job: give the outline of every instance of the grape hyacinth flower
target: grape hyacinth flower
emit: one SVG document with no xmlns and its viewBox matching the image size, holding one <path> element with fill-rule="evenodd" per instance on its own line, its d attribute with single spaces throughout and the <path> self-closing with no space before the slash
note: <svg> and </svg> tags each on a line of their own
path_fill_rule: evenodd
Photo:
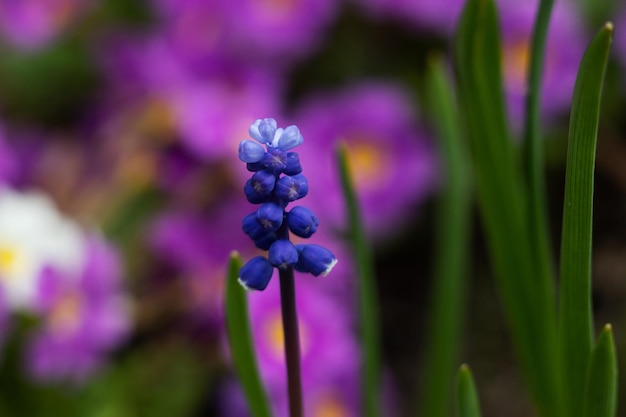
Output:
<svg viewBox="0 0 626 417">
<path fill-rule="evenodd" d="M 257 119 L 250 127 L 250 135 L 254 140 L 243 140 L 239 146 L 239 159 L 247 164 L 247 169 L 253 173 L 252 177 L 245 183 L 244 192 L 249 202 L 260 205 L 257 211 L 244 217 L 241 228 L 253 241 L 258 248 L 268 251 L 268 257 L 259 256 L 252 259 L 241 268 L 239 281 L 247 290 L 264 290 L 269 282 L 274 267 L 283 270 L 294 268 L 300 272 L 310 273 L 316 276 L 326 276 L 338 261 L 329 249 L 318 245 L 308 244 L 293 245 L 289 240 L 289 231 L 302 238 L 309 238 L 318 228 L 318 219 L 312 211 L 303 206 L 297 206 L 288 211 L 287 205 L 306 196 L 308 192 L 308 182 L 302 171 L 297 153 L 289 151 L 304 142 L 298 127 L 278 128 L 274 118 Z"/>
<path fill-rule="evenodd" d="M 257 211 L 244 217 L 242 224 L 243 229 L 260 249 L 268 250 L 268 257 L 258 256 L 247 262 L 239 271 L 239 282 L 248 290 L 265 290 L 272 276 L 274 268 L 278 269 L 279 277 L 289 404 L 289 417 L 303 417 L 302 386 L 300 363 L 300 346 L 294 277 L 294 270 L 324 276 L 328 274 L 337 262 L 335 255 L 323 246 L 308 244 L 294 245 L 289 239 L 289 231 L 303 238 L 309 238 L 318 227 L 318 218 L 308 209 L 295 207 L 288 211 L 287 205 L 306 196 L 308 192 L 308 182 L 302 171 L 298 155 L 290 150 L 303 143 L 303 138 L 298 128 L 294 125 L 279 129 L 274 118 L 257 119 L 249 128 L 250 136 L 256 141 L 244 140 L 239 144 L 239 159 L 247 164 L 247 169 L 254 173 L 244 187 L 245 196 L 251 203 L 260 205 Z"/>
</svg>

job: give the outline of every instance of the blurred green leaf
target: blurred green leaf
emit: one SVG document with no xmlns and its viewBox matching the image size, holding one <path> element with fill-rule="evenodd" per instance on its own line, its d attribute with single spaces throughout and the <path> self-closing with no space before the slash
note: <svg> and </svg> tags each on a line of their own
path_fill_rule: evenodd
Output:
<svg viewBox="0 0 626 417">
<path fill-rule="evenodd" d="M 445 183 L 439 204 L 436 234 L 436 255 L 430 311 L 431 322 L 426 340 L 427 345 L 424 363 L 425 369 L 423 386 L 427 387 L 421 397 L 420 415 L 435 417 L 445 417 L 450 415 L 453 398 L 454 373 L 458 354 L 462 314 L 465 304 L 465 293 L 468 264 L 468 239 L 471 209 L 471 179 L 469 161 L 469 153 L 462 138 L 454 95 L 441 58 L 433 58 L 430 63 L 427 83 L 430 108 L 439 140 L 439 147 L 442 155 Z"/>
<path fill-rule="evenodd" d="M 560 267 L 560 333 L 562 354 L 564 361 L 564 379 L 572 416 L 581 414 L 585 375 L 593 341 L 593 326 L 591 300 L 591 267 L 593 200 L 595 159 L 601 95 L 613 30 L 612 25 L 607 24 L 599 32 L 590 44 L 582 59 L 575 86 L 570 121 L 569 140 L 566 171 Z"/>
<path fill-rule="evenodd" d="M 246 397 L 250 411 L 254 417 L 271 417 L 270 405 L 260 378 L 255 355 L 248 316 L 248 309 L 245 291 L 238 281 L 238 276 L 242 263 L 238 253 L 233 253 L 230 259 L 227 276 L 225 301 L 227 333 L 231 351 L 233 365 Z"/>
<path fill-rule="evenodd" d="M 495 6 L 492 0 L 467 0 L 456 35 L 455 52 L 461 104 L 474 157 L 474 170 L 478 199 L 495 274 L 523 370 L 540 413 L 547 417 L 562 416 L 562 401 L 558 356 L 555 302 L 553 283 L 545 270 L 534 260 L 527 208 L 526 190 L 507 127 L 502 87 L 501 63 L 498 22 Z"/>
<path fill-rule="evenodd" d="M 363 354 L 363 377 L 362 386 L 363 416 L 368 417 L 377 417 L 380 413 L 380 384 L 381 368 L 379 309 L 374 270 L 373 257 L 368 246 L 348 164 L 347 148 L 340 144 L 336 153 L 342 187 L 347 209 L 349 242 L 356 263 L 358 278 L 358 289 L 360 317 L 360 326 Z"/>
<path fill-rule="evenodd" d="M 462 365 L 458 371 L 457 380 L 457 396 L 456 413 L 457 417 L 481 417 L 480 406 L 473 377 L 470 368 L 466 365 Z"/>
<path fill-rule="evenodd" d="M 591 357 L 587 373 L 586 384 L 586 388 L 584 398 L 584 417 L 614 417 L 616 412 L 617 404 L 617 364 L 615 348 L 612 333 L 612 329 L 610 325 L 606 325 L 598 338 L 597 343 L 591 354 Z"/>
<path fill-rule="evenodd" d="M 542 89 L 542 78 L 546 45 L 546 39 L 551 12 L 554 0 L 541 0 L 535 21 L 533 30 L 528 71 L 528 84 L 526 96 L 526 111 L 525 116 L 523 149 L 526 172 L 526 179 L 528 186 L 528 199 L 529 221 L 531 238 L 534 243 L 532 247 L 534 259 L 538 267 L 543 269 L 543 274 L 552 281 L 554 280 L 553 261 L 549 240 L 549 231 L 547 215 L 546 193 L 543 148 L 544 141 L 540 131 L 540 100 Z"/>
</svg>

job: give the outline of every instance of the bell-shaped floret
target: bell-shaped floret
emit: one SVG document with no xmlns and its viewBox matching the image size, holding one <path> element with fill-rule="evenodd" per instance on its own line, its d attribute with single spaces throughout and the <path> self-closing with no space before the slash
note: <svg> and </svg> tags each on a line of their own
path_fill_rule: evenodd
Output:
<svg viewBox="0 0 626 417">
<path fill-rule="evenodd" d="M 239 146 L 238 155 L 240 160 L 247 163 L 255 163 L 260 161 L 265 157 L 266 152 L 264 147 L 258 143 L 246 139 L 240 142 Z"/>
<path fill-rule="evenodd" d="M 289 175 L 291 176 L 299 174 L 303 171 L 300 163 L 299 156 L 296 152 L 288 152 L 286 155 L 286 166 L 283 172 L 285 175 Z"/>
<path fill-rule="evenodd" d="M 294 124 L 284 129 L 280 137 L 275 138 L 275 142 L 272 146 L 276 147 L 284 151 L 291 149 L 303 143 L 303 137 L 298 129 Z"/>
<path fill-rule="evenodd" d="M 281 225 L 283 220 L 284 215 L 284 211 L 282 207 L 272 202 L 268 202 L 261 205 L 255 214 L 257 222 L 267 231 L 274 231 L 278 229 Z"/>
<path fill-rule="evenodd" d="M 258 119 L 250 125 L 249 132 L 250 136 L 260 142 L 267 145 L 271 145 L 274 139 L 277 128 L 277 124 L 275 120 L 271 118 L 266 118 L 264 119 Z"/>
<path fill-rule="evenodd" d="M 241 285 L 247 290 L 257 290 L 261 291 L 266 288 L 273 274 L 273 267 L 267 259 L 261 256 L 257 256 L 246 263 L 240 270 L 238 280 Z"/>
<path fill-rule="evenodd" d="M 296 206 L 290 210 L 286 217 L 287 225 L 290 231 L 296 235 L 304 238 L 308 238 L 313 235 L 316 231 L 319 223 L 318 219 L 311 210 L 306 207 L 300 206 Z"/>
<path fill-rule="evenodd" d="M 269 148 L 267 152 L 264 156 L 262 160 L 264 166 L 266 170 L 276 175 L 278 175 L 283 172 L 287 165 L 286 162 L 286 153 L 279 149 L 273 148 Z"/>
<path fill-rule="evenodd" d="M 296 246 L 299 255 L 297 264 L 295 265 L 295 269 L 300 272 L 307 272 L 317 276 L 321 275 L 326 276 L 337 263 L 337 259 L 333 253 L 327 249 L 319 245 L 313 244 L 301 244 Z"/>
<path fill-rule="evenodd" d="M 295 265 L 298 261 L 298 253 L 294 245 L 289 240 L 283 239 L 278 239 L 269 247 L 268 257 L 269 261 L 272 265 L 281 269 L 286 269 Z"/>
<path fill-rule="evenodd" d="M 262 170 L 255 173 L 246 183 L 244 187 L 244 192 L 249 202 L 255 204 L 263 203 L 268 201 L 274 188 L 276 180 L 276 176 L 266 170 Z"/>
<path fill-rule="evenodd" d="M 302 198 L 308 194 L 308 180 L 301 174 L 291 176 L 283 176 L 276 182 L 275 191 L 276 196 L 283 201 L 290 202 Z"/>
</svg>

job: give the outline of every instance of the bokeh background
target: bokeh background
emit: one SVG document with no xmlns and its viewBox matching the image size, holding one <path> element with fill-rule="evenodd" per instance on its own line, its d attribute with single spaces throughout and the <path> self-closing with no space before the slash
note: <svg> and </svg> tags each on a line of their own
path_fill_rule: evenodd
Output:
<svg viewBox="0 0 626 417">
<path fill-rule="evenodd" d="M 414 416 L 416 392 L 429 393 L 420 382 L 421 356 L 428 319 L 431 261 L 438 192 L 445 184 L 424 92 L 425 65 L 431 54 L 449 54 L 462 0 L 0 0 L 0 415 L 247 417 L 246 405 L 230 368 L 222 305 L 226 263 L 232 249 L 248 259 L 258 252 L 241 230 L 241 218 L 255 209 L 243 196 L 243 184 L 250 174 L 237 157 L 237 147 L 256 118 L 273 117 L 284 127 L 296 123 L 306 140 L 298 150 L 311 190 L 302 203 L 317 213 L 321 227 L 311 240 L 333 250 L 340 262 L 327 278 L 297 277 L 305 400 L 309 417 L 359 417 L 360 352 L 355 300 L 355 272 L 344 237 L 346 222 L 333 151 L 340 140 L 346 144 L 370 244 L 374 249 L 381 304 L 385 416 Z M 620 356 L 626 355 L 626 81 L 626 4 L 619 1 L 557 0 L 548 40 L 542 99 L 542 115 L 554 253 L 558 253 L 569 105 L 578 64 L 587 42 L 605 20 L 615 21 L 616 36 L 605 88 L 597 156 L 594 237 L 594 305 L 598 325 L 612 322 Z M 533 415 L 513 354 L 481 236 L 479 217 L 475 215 L 464 330 L 459 361 L 471 363 L 486 417 Z M 502 61 L 509 118 L 516 137 L 521 132 L 528 42 L 538 1 L 498 0 L 502 35 Z M 277 416 L 287 415 L 278 287 L 274 278 L 266 291 L 248 295 L 259 364 Z"/>
</svg>

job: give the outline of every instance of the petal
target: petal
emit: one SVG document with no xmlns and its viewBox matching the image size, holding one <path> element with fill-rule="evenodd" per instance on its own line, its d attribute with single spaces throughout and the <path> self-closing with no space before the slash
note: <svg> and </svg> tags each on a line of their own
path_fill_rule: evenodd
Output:
<svg viewBox="0 0 626 417">
<path fill-rule="evenodd" d="M 274 137 L 277 128 L 277 124 L 275 120 L 271 118 L 267 118 L 263 119 L 258 119 L 252 123 L 249 129 L 249 133 L 251 137 L 262 143 L 267 145 L 271 144 Z"/>
<path fill-rule="evenodd" d="M 277 145 L 278 148 L 286 151 L 295 147 L 303 143 L 303 137 L 300 132 L 298 128 L 294 125 L 293 125 L 286 128 L 279 139 Z"/>
<path fill-rule="evenodd" d="M 265 154 L 265 150 L 263 146 L 255 142 L 248 140 L 244 140 L 240 142 L 238 154 L 241 161 L 248 163 L 253 163 L 258 162 L 263 158 Z"/>
<path fill-rule="evenodd" d="M 249 261 L 240 269 L 238 281 L 246 290 L 257 290 L 261 291 L 266 288 L 273 274 L 273 267 L 267 259 L 261 256 L 253 258 Z"/>
</svg>

